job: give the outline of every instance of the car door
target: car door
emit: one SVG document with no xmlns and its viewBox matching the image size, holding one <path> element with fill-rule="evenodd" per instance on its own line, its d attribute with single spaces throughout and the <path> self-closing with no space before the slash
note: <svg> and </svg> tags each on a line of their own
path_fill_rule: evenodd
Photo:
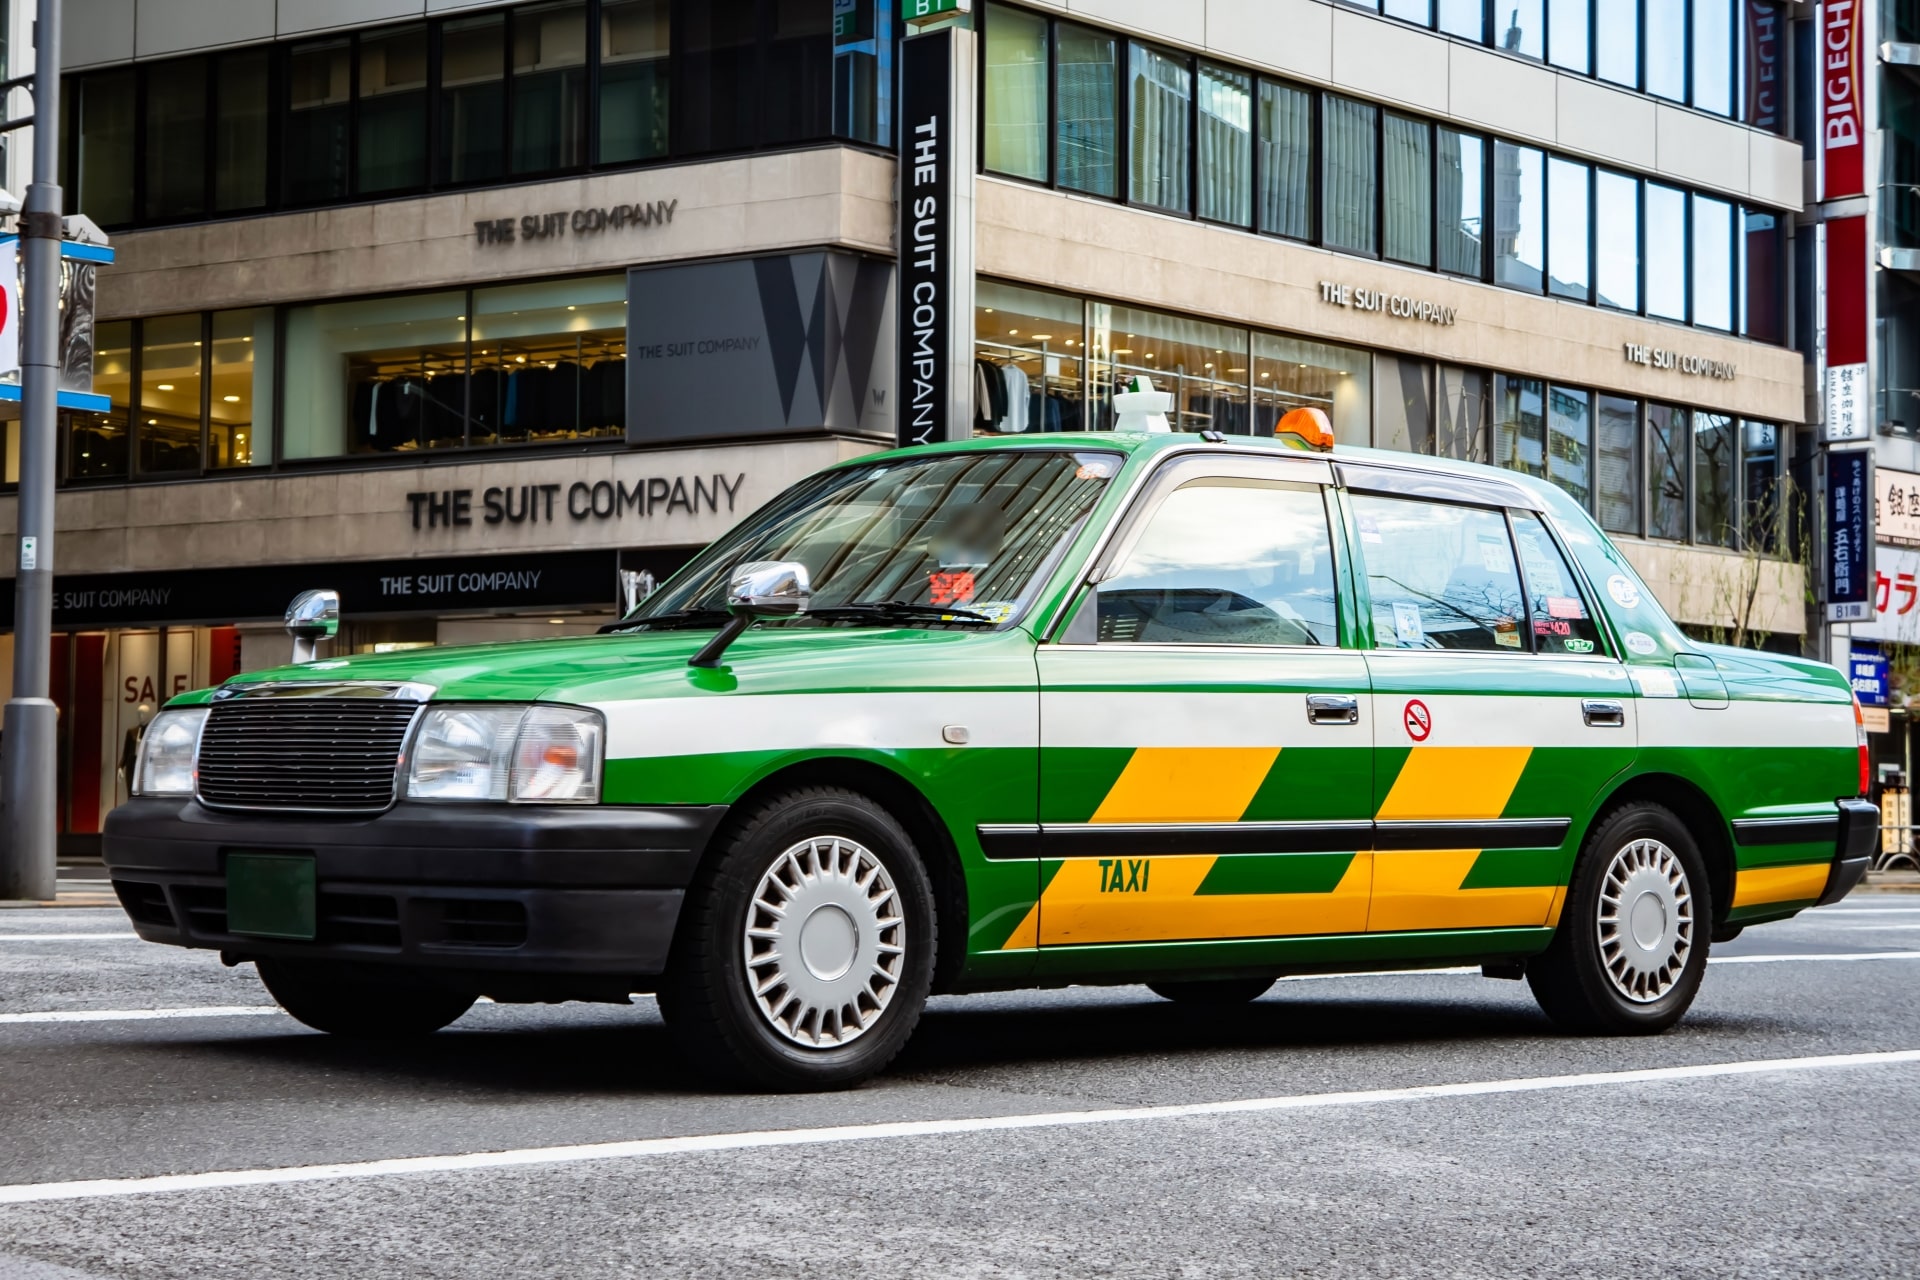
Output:
<svg viewBox="0 0 1920 1280">
<path fill-rule="evenodd" d="M 1637 742 L 1635 698 L 1622 666 L 1610 652 L 1593 603 L 1541 514 L 1505 503 L 1531 499 L 1516 487 L 1410 481 L 1391 472 L 1342 468 L 1371 646 L 1368 651 L 1376 748 L 1374 866 L 1369 932 L 1537 927 L 1554 922 L 1582 830 L 1606 783 L 1631 763 Z"/>
<path fill-rule="evenodd" d="M 1331 470 L 1323 460 L 1215 455 L 1167 463 L 1116 532 L 1057 641 L 1039 646 L 1043 887 L 1036 925 L 1042 949 L 1361 932 L 1367 911 L 1372 748 L 1365 657 L 1343 641 L 1350 628 L 1329 489 Z"/>
</svg>

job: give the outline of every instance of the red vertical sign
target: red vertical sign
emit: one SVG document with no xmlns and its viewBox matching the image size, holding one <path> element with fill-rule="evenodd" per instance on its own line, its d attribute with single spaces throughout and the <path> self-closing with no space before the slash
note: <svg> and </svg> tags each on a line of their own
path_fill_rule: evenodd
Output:
<svg viewBox="0 0 1920 1280">
<path fill-rule="evenodd" d="M 1821 117 L 1822 201 L 1865 195 L 1863 87 L 1861 63 L 1862 0 L 1825 0 L 1819 7 L 1818 29 L 1821 95 Z"/>
<path fill-rule="evenodd" d="M 1826 361 L 1829 367 L 1865 364 L 1868 359 L 1868 326 L 1866 217 L 1858 216 L 1831 221 L 1826 224 L 1827 328 Z"/>
<path fill-rule="evenodd" d="M 1745 31 L 1746 40 L 1744 73 L 1746 122 L 1775 133 L 1783 133 L 1784 87 L 1781 60 L 1783 31 L 1781 17 L 1771 0 L 1747 0 Z"/>
</svg>

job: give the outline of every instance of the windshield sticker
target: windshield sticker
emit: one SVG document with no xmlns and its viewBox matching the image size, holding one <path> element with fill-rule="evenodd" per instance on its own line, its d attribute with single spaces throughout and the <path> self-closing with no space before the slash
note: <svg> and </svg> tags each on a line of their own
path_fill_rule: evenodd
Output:
<svg viewBox="0 0 1920 1280">
<path fill-rule="evenodd" d="M 1663 668 L 1636 667 L 1632 669 L 1632 674 L 1642 696 L 1650 698 L 1674 698 L 1679 696 L 1676 682 L 1673 673 Z"/>
<path fill-rule="evenodd" d="M 1640 602 L 1640 593 L 1632 581 L 1623 575 L 1616 574 L 1608 579 L 1607 588 L 1610 597 L 1621 607 L 1630 609 L 1636 607 Z"/>
<path fill-rule="evenodd" d="M 1511 567 L 1511 556 L 1507 541 L 1501 537 L 1483 534 L 1478 537 L 1479 554 L 1483 568 L 1489 573 L 1503 575 L 1509 572 Z"/>
<path fill-rule="evenodd" d="M 1014 602 L 995 601 L 972 603 L 968 607 L 971 612 L 987 618 L 997 624 L 1006 622 L 1014 613 L 1016 606 Z"/>
<path fill-rule="evenodd" d="M 975 575 L 971 572 L 935 572 L 929 574 L 929 590 L 931 603 L 935 605 L 965 604 L 971 601 L 976 589 Z"/>
<path fill-rule="evenodd" d="M 1569 637 L 1563 640 L 1563 647 L 1567 653 L 1584 655 L 1593 653 L 1595 649 L 1594 642 L 1586 639 Z"/>
<path fill-rule="evenodd" d="M 1549 596 L 1546 601 L 1549 616 L 1556 619 L 1584 620 L 1587 616 L 1581 601 L 1576 597 Z"/>
<path fill-rule="evenodd" d="M 1571 637 L 1572 627 L 1570 622 L 1558 619 L 1535 619 L 1534 626 L 1534 631 L 1537 636 L 1547 636 L 1561 638 Z"/>
<path fill-rule="evenodd" d="M 1509 617 L 1497 621 L 1494 627 L 1494 639 L 1499 646 L 1518 649 L 1523 647 L 1520 633 L 1516 622 Z"/>
<path fill-rule="evenodd" d="M 1647 656 L 1655 654 L 1658 650 L 1658 645 L 1654 638 L 1645 633 L 1636 631 L 1627 633 L 1624 638 L 1626 646 L 1630 651 L 1638 655 Z"/>
<path fill-rule="evenodd" d="M 1418 605 L 1405 601 L 1392 603 L 1396 640 L 1403 646 L 1423 646 L 1425 641 L 1424 628 Z"/>
</svg>

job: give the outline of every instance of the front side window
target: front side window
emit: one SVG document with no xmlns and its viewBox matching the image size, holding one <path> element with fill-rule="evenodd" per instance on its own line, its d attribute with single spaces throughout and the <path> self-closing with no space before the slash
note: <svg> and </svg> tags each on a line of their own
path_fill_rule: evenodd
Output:
<svg viewBox="0 0 1920 1280">
<path fill-rule="evenodd" d="M 1589 391 L 1556 386 L 1551 387 L 1549 402 L 1548 433 L 1548 478 L 1571 496 L 1584 508 L 1590 506 L 1591 486 L 1591 460 L 1593 427 L 1591 415 L 1592 396 Z"/>
<path fill-rule="evenodd" d="M 1486 36 L 1486 14 L 1483 0 L 1438 0 L 1437 26 L 1441 32 L 1477 43 L 1484 43 Z"/>
<path fill-rule="evenodd" d="M 215 65 L 214 211 L 223 212 L 253 209 L 266 205 L 269 141 L 268 52 L 256 49 L 223 56 Z"/>
<path fill-rule="evenodd" d="M 1522 651 L 1528 647 L 1521 628 L 1525 613 L 1523 593 L 1505 516 L 1497 510 L 1355 492 L 1352 503 L 1361 559 L 1364 564 L 1376 649 Z"/>
<path fill-rule="evenodd" d="M 1687 75 L 1687 6 L 1677 0 L 1653 0 L 1645 6 L 1645 88 L 1647 92 L 1675 101 L 1684 101 Z"/>
<path fill-rule="evenodd" d="M 1495 42 L 1498 47 L 1529 58 L 1540 59 L 1544 57 L 1545 43 L 1543 0 L 1497 0 L 1493 7 L 1495 11 Z"/>
<path fill-rule="evenodd" d="M 136 472 L 143 475 L 200 470 L 202 390 L 201 319 L 199 313 L 149 318 L 141 322 L 140 385 L 138 408 Z"/>
<path fill-rule="evenodd" d="M 1647 315 L 1683 321 L 1687 318 L 1687 197 L 1685 192 L 1648 182 L 1645 186 L 1645 285 Z"/>
<path fill-rule="evenodd" d="M 1693 201 L 1692 227 L 1693 253 L 1693 323 L 1722 330 L 1733 329 L 1733 253 L 1732 207 L 1728 202 L 1695 195 Z"/>
<path fill-rule="evenodd" d="M 1700 109 L 1724 116 L 1733 115 L 1733 0 L 1691 0 L 1693 24 L 1693 71 L 1692 104 Z"/>
<path fill-rule="evenodd" d="M 504 172 L 506 15 L 494 14 L 447 21 L 441 31 L 438 181 L 459 184 L 495 180 Z"/>
<path fill-rule="evenodd" d="M 1335 579 L 1326 506 L 1318 486 L 1210 477 L 1185 484 L 1162 501 L 1098 593 L 1098 632 L 1101 643 L 1333 646 L 1338 644 Z"/>
<path fill-rule="evenodd" d="M 1495 376 L 1494 439 L 1494 464 L 1534 476 L 1546 476 L 1546 449 L 1545 384 L 1540 380 L 1501 374 Z"/>
<path fill-rule="evenodd" d="M 1637 312 L 1640 300 L 1639 181 L 1631 177 L 1602 170 L 1596 174 L 1597 299 L 1602 305 Z"/>
<path fill-rule="evenodd" d="M 1583 75 L 1591 72 L 1591 44 L 1589 26 L 1589 0 L 1549 0 L 1549 60 L 1555 65 Z"/>
<path fill-rule="evenodd" d="M 287 62 L 285 141 L 282 163 L 286 200 L 291 205 L 309 204 L 344 198 L 348 193 L 352 69 L 350 40 L 342 38 L 295 46 Z"/>
<path fill-rule="evenodd" d="M 1515 511 L 1512 522 L 1526 582 L 1534 650 L 1546 655 L 1591 655 L 1602 651 L 1603 640 L 1596 620 L 1583 599 L 1572 568 L 1537 514 Z"/>
<path fill-rule="evenodd" d="M 202 57 L 158 64 L 149 70 L 146 90 L 145 173 L 146 184 L 145 217 L 154 221 L 198 215 L 205 212 L 207 63 Z"/>
<path fill-rule="evenodd" d="M 1695 412 L 1694 418 L 1694 538 L 1704 545 L 1732 547 L 1735 540 L 1735 491 L 1738 436 L 1732 419 L 1722 414 Z"/>
<path fill-rule="evenodd" d="M 1640 62 L 1639 15 L 1640 0 L 1594 0 L 1594 29 L 1596 48 L 1595 73 L 1602 79 L 1630 88 L 1638 87 Z"/>
</svg>

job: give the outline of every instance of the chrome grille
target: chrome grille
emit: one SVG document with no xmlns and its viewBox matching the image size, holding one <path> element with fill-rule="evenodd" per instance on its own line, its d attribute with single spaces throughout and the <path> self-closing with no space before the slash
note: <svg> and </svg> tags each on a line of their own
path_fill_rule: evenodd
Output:
<svg viewBox="0 0 1920 1280">
<path fill-rule="evenodd" d="M 387 696 L 281 696 L 241 698 L 214 704 L 202 733 L 199 750 L 199 795 L 204 803 L 216 807 L 346 812 L 386 810 L 395 800 L 397 772 L 419 703 Z"/>
</svg>

